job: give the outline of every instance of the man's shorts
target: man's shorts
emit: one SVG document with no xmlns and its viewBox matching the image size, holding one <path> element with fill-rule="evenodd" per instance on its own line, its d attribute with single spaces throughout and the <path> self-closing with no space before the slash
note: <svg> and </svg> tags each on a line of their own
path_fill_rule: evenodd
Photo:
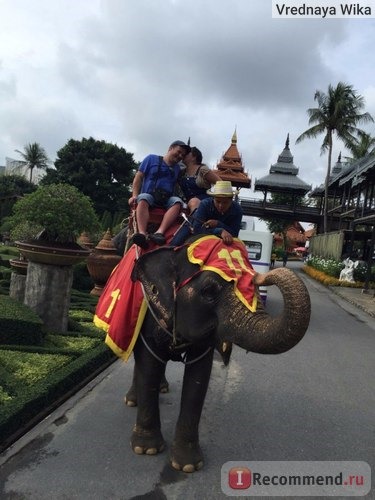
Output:
<svg viewBox="0 0 375 500">
<path fill-rule="evenodd" d="M 142 193 L 137 196 L 137 203 L 142 200 L 146 201 L 149 205 L 151 207 L 158 207 L 167 209 L 167 210 L 177 203 L 184 205 L 184 203 L 181 198 L 180 198 L 176 196 L 171 196 L 164 205 L 156 205 L 154 199 L 154 198 L 151 194 L 147 193 Z"/>
</svg>

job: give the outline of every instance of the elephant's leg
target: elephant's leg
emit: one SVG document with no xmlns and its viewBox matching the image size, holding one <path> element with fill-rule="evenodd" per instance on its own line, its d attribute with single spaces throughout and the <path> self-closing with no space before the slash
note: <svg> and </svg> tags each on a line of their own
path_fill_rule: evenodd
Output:
<svg viewBox="0 0 375 500">
<path fill-rule="evenodd" d="M 134 366 L 132 382 L 131 386 L 125 396 L 124 400 L 126 405 L 133 407 L 137 406 L 136 380 L 136 371 Z M 164 371 L 160 382 L 159 391 L 161 393 L 169 393 L 169 384 L 166 378 L 165 373 L 166 365 L 162 365 L 164 366 Z"/>
<path fill-rule="evenodd" d="M 137 402 L 136 383 L 136 370 L 134 365 L 133 373 L 132 382 L 131 386 L 127 392 L 124 399 L 126 405 L 133 407 L 137 406 Z"/>
<path fill-rule="evenodd" d="M 154 455 L 164 450 L 165 444 L 161 431 L 160 415 L 159 410 L 159 392 L 160 382 L 166 366 L 151 355 L 142 342 L 137 342 L 134 352 L 135 360 L 135 378 L 137 401 L 138 408 L 136 422 L 131 438 L 131 444 L 133 451 L 137 454 L 141 454 Z"/>
<path fill-rule="evenodd" d="M 173 468 L 187 472 L 193 472 L 200 469 L 203 465 L 203 457 L 199 442 L 199 423 L 211 373 L 214 350 L 212 348 L 203 358 L 190 365 L 186 365 L 183 382 L 180 412 L 176 426 L 175 435 L 170 456 L 170 462 Z M 188 357 L 188 361 L 195 358 L 199 355 L 196 350 L 192 350 Z"/>
<path fill-rule="evenodd" d="M 166 378 L 165 373 L 166 365 L 164 365 L 164 370 L 159 387 L 159 392 L 162 393 L 168 393 L 169 391 L 169 384 Z"/>
</svg>

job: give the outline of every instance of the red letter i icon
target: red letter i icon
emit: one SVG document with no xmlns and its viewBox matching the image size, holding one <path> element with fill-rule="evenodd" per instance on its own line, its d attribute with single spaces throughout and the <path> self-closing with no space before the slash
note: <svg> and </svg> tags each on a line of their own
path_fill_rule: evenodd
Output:
<svg viewBox="0 0 375 500">
<path fill-rule="evenodd" d="M 230 468 L 228 476 L 229 484 L 230 488 L 235 489 L 248 489 L 251 485 L 251 470 L 246 467 L 238 467 L 234 468 Z"/>
</svg>

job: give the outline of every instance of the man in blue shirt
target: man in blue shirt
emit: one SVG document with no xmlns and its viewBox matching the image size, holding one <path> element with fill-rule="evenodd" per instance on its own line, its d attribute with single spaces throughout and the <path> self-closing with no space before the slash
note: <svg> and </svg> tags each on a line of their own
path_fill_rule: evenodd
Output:
<svg viewBox="0 0 375 500">
<path fill-rule="evenodd" d="M 162 157 L 152 154 L 147 156 L 142 162 L 133 180 L 132 195 L 129 200 L 129 206 L 137 201 L 136 216 L 138 232 L 133 235 L 133 242 L 142 248 L 147 249 L 148 245 L 147 237 L 158 245 L 162 245 L 166 242 L 164 234 L 169 227 L 174 223 L 178 216 L 183 205 L 183 201 L 178 197 L 173 195 L 180 169 L 179 164 L 190 150 L 190 147 L 182 141 L 177 140 L 171 144 L 166 154 Z M 147 227 L 149 220 L 149 208 L 156 206 L 167 209 L 166 210 L 160 225 L 156 232 L 147 236 Z"/>
<path fill-rule="evenodd" d="M 239 203 L 233 200 L 233 196 L 239 192 L 233 190 L 231 182 L 227 181 L 217 181 L 211 190 L 206 191 L 211 197 L 201 201 L 198 208 L 193 215 L 193 224 L 194 234 L 212 234 L 221 237 L 226 244 L 230 245 L 233 241 L 233 237 L 238 237 L 241 226 L 242 217 L 243 215 L 241 207 Z"/>
</svg>

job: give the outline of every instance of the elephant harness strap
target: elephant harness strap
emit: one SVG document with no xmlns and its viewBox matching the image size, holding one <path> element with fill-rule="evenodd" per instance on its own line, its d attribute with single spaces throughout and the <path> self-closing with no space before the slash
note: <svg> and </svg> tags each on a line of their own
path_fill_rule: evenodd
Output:
<svg viewBox="0 0 375 500">
<path fill-rule="evenodd" d="M 204 352 L 192 360 L 186 362 L 186 352 L 181 355 L 181 351 L 191 347 L 193 344 L 189 342 L 178 344 L 176 336 L 175 320 L 176 316 L 176 293 L 178 288 L 174 282 L 173 287 L 174 301 L 173 324 L 172 333 L 166 328 L 161 320 L 157 316 L 151 304 L 143 285 L 141 285 L 143 293 L 148 309 L 153 317 L 159 328 L 166 333 L 172 340 L 169 346 L 169 348 L 171 355 L 171 359 L 175 361 L 180 361 L 187 365 L 193 364 L 201 359 L 214 348 L 210 345 Z M 165 364 L 168 362 L 162 359 L 153 351 L 147 342 L 142 333 L 140 333 L 140 337 L 148 351 L 160 362 Z"/>
</svg>

